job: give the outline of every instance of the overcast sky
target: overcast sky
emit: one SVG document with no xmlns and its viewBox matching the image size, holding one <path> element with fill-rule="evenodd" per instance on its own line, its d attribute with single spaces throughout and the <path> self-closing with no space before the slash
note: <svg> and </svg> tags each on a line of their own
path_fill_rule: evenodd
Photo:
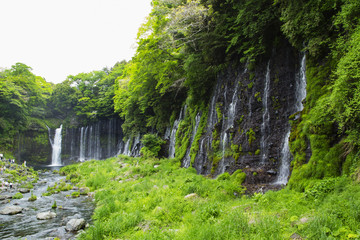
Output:
<svg viewBox="0 0 360 240">
<path fill-rule="evenodd" d="M 57 83 L 64 81 L 68 75 L 74 75 L 78 73 L 100 70 L 104 67 L 111 67 L 118 61 L 131 59 L 135 52 L 135 40 L 138 29 L 151 11 L 150 0 L 0 0 L 0 67 L 9 68 L 18 61 L 33 68 L 33 74 L 44 77 L 47 81 Z"/>
</svg>

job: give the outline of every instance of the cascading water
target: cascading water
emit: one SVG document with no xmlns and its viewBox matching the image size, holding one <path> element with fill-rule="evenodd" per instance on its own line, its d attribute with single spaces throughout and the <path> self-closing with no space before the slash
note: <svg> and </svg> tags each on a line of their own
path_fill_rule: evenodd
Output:
<svg viewBox="0 0 360 240">
<path fill-rule="evenodd" d="M 137 157 L 140 156 L 141 145 L 140 144 L 140 139 L 141 137 L 139 133 L 134 139 L 132 149 L 130 155 L 133 156 Z"/>
<path fill-rule="evenodd" d="M 81 127 L 80 136 L 80 152 L 79 161 L 81 162 L 85 161 L 85 144 L 84 139 L 85 141 L 84 134 L 84 127 Z"/>
<path fill-rule="evenodd" d="M 130 156 L 131 155 L 130 144 L 130 137 L 126 142 L 124 147 L 123 154 L 123 155 Z"/>
<path fill-rule="evenodd" d="M 260 142 L 261 158 L 261 163 L 263 163 L 264 164 L 268 157 L 268 143 L 267 141 L 269 128 L 270 116 L 268 104 L 268 100 L 270 89 L 270 60 L 267 65 L 267 69 L 265 79 L 264 90 L 262 102 L 263 106 L 263 111 L 261 129 L 261 138 Z"/>
<path fill-rule="evenodd" d="M 59 129 L 58 127 L 55 131 L 54 141 L 50 141 L 52 148 L 52 162 L 51 166 L 62 166 L 61 159 L 61 152 L 62 136 L 61 134 L 62 130 L 62 126 L 61 124 Z"/>
<path fill-rule="evenodd" d="M 184 106 L 181 111 L 178 119 L 175 120 L 171 131 L 169 145 L 169 158 L 174 158 L 175 156 L 176 133 L 178 129 L 179 125 L 181 121 L 184 117 L 185 112 L 186 110 L 186 106 Z"/>
<path fill-rule="evenodd" d="M 218 174 L 221 174 L 225 172 L 226 168 L 225 161 L 226 153 L 226 149 L 229 148 L 229 136 L 228 132 L 232 127 L 233 129 L 234 122 L 236 115 L 236 108 L 238 100 L 238 93 L 239 83 L 238 85 L 236 81 L 235 86 L 235 90 L 231 99 L 231 102 L 228 107 L 227 111 L 223 115 L 223 119 L 222 130 L 220 135 L 221 143 L 222 158 L 218 165 Z M 226 101 L 226 97 L 224 97 L 225 106 L 226 105 L 227 105 Z"/>
<path fill-rule="evenodd" d="M 283 185 L 287 184 L 290 173 L 290 165 L 291 155 L 289 147 L 289 138 L 291 129 L 289 126 L 283 142 L 283 146 L 281 152 L 281 163 L 278 176 L 275 182 L 275 184 Z M 303 110 L 303 106 L 302 102 L 306 97 L 306 55 L 304 54 L 301 59 L 300 69 L 297 77 L 296 78 L 296 90 L 295 95 L 296 99 L 293 111 L 295 113 Z"/>
<path fill-rule="evenodd" d="M 195 118 L 195 123 L 192 134 L 190 141 L 189 147 L 187 149 L 187 153 L 186 151 L 185 158 L 183 160 L 183 164 L 182 162 L 183 167 L 188 168 L 190 165 L 191 159 L 190 155 L 190 151 L 198 129 L 201 118 L 201 114 L 199 113 L 198 112 Z"/>
</svg>

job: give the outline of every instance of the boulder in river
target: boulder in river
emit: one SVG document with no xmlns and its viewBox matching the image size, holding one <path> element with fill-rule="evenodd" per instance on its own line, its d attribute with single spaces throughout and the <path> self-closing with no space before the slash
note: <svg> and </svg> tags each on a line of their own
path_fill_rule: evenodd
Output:
<svg viewBox="0 0 360 240">
<path fill-rule="evenodd" d="M 19 206 L 9 206 L 7 207 L 6 207 L 1 210 L 0 209 L 0 214 L 5 215 L 12 215 L 17 214 L 22 212 L 23 208 Z"/>
<path fill-rule="evenodd" d="M 87 195 L 90 191 L 91 190 L 87 187 L 83 187 L 79 189 L 80 195 Z"/>
<path fill-rule="evenodd" d="M 78 219 L 71 219 L 66 225 L 66 230 L 69 231 L 77 231 L 84 228 L 86 224 L 86 221 L 82 218 Z"/>
<path fill-rule="evenodd" d="M 36 217 L 37 217 L 38 220 L 46 220 L 51 219 L 56 217 L 56 213 L 48 211 L 46 212 L 38 213 Z"/>
<path fill-rule="evenodd" d="M 0 195 L 0 202 L 2 200 L 11 199 L 12 197 L 8 195 Z"/>
<path fill-rule="evenodd" d="M 29 193 L 30 191 L 30 189 L 26 188 L 19 188 L 19 192 L 22 193 Z"/>
</svg>

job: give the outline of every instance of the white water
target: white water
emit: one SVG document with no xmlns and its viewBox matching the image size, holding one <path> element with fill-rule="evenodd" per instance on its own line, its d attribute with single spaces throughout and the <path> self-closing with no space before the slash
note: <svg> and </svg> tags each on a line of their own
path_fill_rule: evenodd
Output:
<svg viewBox="0 0 360 240">
<path fill-rule="evenodd" d="M 290 173 L 290 165 L 291 155 L 289 147 L 289 139 L 291 128 L 288 126 L 288 130 L 285 136 L 281 153 L 281 163 L 278 176 L 275 184 L 283 185 L 287 184 Z M 306 55 L 304 54 L 301 60 L 300 70 L 296 79 L 296 88 L 295 93 L 296 101 L 294 107 L 294 113 L 298 112 L 303 110 L 303 106 L 302 102 L 306 97 Z"/>
<path fill-rule="evenodd" d="M 51 166 L 62 166 L 61 159 L 61 150 L 62 136 L 61 134 L 62 130 L 62 126 L 61 124 L 59 129 L 58 127 L 55 131 L 54 141 L 50 141 L 52 148 L 52 162 Z"/>
<path fill-rule="evenodd" d="M 182 109 L 180 113 L 179 118 L 175 120 L 172 128 L 170 136 L 169 149 L 169 158 L 174 158 L 175 156 L 175 151 L 176 137 L 176 133 L 178 129 L 180 123 L 184 117 L 184 116 L 186 109 L 186 104 Z"/>
<path fill-rule="evenodd" d="M 85 162 L 85 144 L 84 131 L 84 127 L 81 127 L 80 138 L 80 152 L 79 161 L 83 162 L 84 160 Z"/>
<path fill-rule="evenodd" d="M 261 157 L 261 163 L 265 163 L 268 157 L 268 144 L 267 142 L 269 125 L 270 117 L 268 105 L 268 100 L 270 88 L 270 62 L 269 60 L 267 67 L 267 69 L 265 79 L 264 92 L 262 101 L 263 105 L 263 114 L 262 119 L 263 121 L 261 125 L 261 139 L 260 143 Z"/>
<path fill-rule="evenodd" d="M 130 144 L 130 137 L 126 142 L 124 148 L 123 154 L 127 156 L 130 156 L 131 155 Z"/>
</svg>

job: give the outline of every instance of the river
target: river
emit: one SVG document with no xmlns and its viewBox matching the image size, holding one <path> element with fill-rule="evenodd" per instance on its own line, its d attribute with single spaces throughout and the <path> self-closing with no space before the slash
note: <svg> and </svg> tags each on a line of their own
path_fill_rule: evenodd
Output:
<svg viewBox="0 0 360 240">
<path fill-rule="evenodd" d="M 31 193 L 23 194 L 23 199 L 12 199 L 10 203 L 0 204 L 0 209 L 13 205 L 17 205 L 24 208 L 23 212 L 19 214 L 10 216 L 8 215 L 0 215 L 0 239 L 4 240 L 7 239 L 22 239 L 33 240 L 51 238 L 57 237 L 61 239 L 75 239 L 75 233 L 65 232 L 65 224 L 72 218 L 84 218 L 87 223 L 91 223 L 91 218 L 95 205 L 91 197 L 85 196 L 81 196 L 78 198 L 70 198 L 65 195 L 71 195 L 72 191 L 63 192 L 49 196 L 42 196 L 42 193 L 46 192 L 49 185 L 52 185 L 65 177 L 55 174 L 49 171 L 39 173 L 39 181 L 34 187 L 33 194 L 37 196 L 37 200 L 33 202 L 27 201 L 31 195 Z M 38 213 L 52 211 L 58 215 L 53 219 L 49 220 L 39 220 L 35 217 Z M 13 195 L 17 192 L 13 189 L 12 192 L 1 193 L 0 195 Z M 57 204 L 58 208 L 52 210 L 52 206 L 55 200 Z"/>
</svg>

